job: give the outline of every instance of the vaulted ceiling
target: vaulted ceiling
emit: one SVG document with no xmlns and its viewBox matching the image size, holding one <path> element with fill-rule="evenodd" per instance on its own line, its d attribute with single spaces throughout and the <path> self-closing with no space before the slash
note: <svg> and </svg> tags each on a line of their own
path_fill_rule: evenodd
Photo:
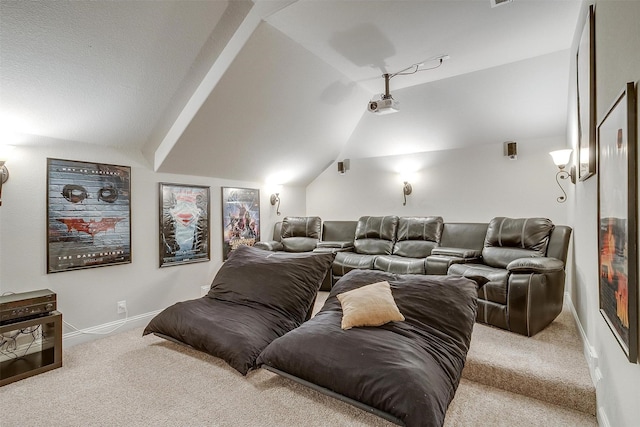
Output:
<svg viewBox="0 0 640 427">
<path fill-rule="evenodd" d="M 270 179 L 295 185 L 306 185 L 336 160 L 411 153 L 565 134 L 571 46 L 582 3 L 578 0 L 518 0 L 493 8 L 490 0 L 426 1 L 368 0 L 170 1 L 131 1 L 23 2 L 2 0 L 0 7 L 0 139 L 6 143 L 26 143 L 36 137 L 141 150 L 151 166 L 158 171 L 262 182 Z M 379 117 L 365 111 L 368 100 L 384 91 L 383 73 L 394 73 L 424 60 L 423 71 L 391 78 L 390 89 L 400 106 L 400 113 Z M 446 54 L 450 57 L 435 69 L 439 62 L 431 59 Z"/>
</svg>

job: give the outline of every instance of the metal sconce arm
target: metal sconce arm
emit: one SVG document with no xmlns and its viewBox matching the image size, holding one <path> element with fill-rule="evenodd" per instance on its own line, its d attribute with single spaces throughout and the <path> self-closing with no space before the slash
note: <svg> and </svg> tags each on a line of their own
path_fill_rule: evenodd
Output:
<svg viewBox="0 0 640 427">
<path fill-rule="evenodd" d="M 2 204 L 1 196 L 2 192 L 2 185 L 8 180 L 9 176 L 9 172 L 7 168 L 4 163 L 6 163 L 4 161 L 0 161 L 0 207 Z"/>
<path fill-rule="evenodd" d="M 564 180 L 570 177 L 571 182 L 575 184 L 575 166 L 572 166 L 569 172 L 564 169 L 564 167 L 560 167 L 560 169 L 556 175 L 556 181 L 563 194 L 557 198 L 557 203 L 564 203 L 567 199 L 567 194 L 560 182 L 560 179 Z"/>
<path fill-rule="evenodd" d="M 406 206 L 407 200 L 406 196 L 411 194 L 412 192 L 412 188 L 411 184 L 406 181 L 404 181 L 403 190 L 403 195 L 404 199 L 403 206 Z"/>
<path fill-rule="evenodd" d="M 275 193 L 270 195 L 270 201 L 271 205 L 276 205 L 277 202 L 276 212 L 278 216 L 281 215 L 281 212 L 279 211 L 280 203 L 279 193 Z"/>
</svg>

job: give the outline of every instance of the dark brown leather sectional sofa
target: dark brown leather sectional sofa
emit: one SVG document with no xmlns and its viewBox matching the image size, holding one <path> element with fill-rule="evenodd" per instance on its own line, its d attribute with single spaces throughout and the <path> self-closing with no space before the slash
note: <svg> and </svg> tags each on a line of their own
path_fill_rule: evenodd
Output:
<svg viewBox="0 0 640 427">
<path fill-rule="evenodd" d="M 331 274 L 322 286 L 325 291 L 342 276 L 352 269 L 375 269 L 400 274 L 446 274 L 485 278 L 488 282 L 478 290 L 478 321 L 527 336 L 533 336 L 553 321 L 562 310 L 565 278 L 565 267 L 571 231 L 571 227 L 556 225 L 546 218 L 494 218 L 488 223 L 447 223 L 440 217 L 363 216 L 357 221 L 321 221 L 319 217 L 288 217 L 274 227 L 274 241 L 258 242 L 255 246 L 270 250 L 296 252 L 301 251 L 336 252 Z"/>
</svg>

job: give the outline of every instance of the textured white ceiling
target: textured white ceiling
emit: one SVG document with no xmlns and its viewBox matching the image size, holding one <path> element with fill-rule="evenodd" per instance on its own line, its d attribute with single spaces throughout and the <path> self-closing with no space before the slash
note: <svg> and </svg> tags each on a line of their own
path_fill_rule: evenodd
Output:
<svg viewBox="0 0 640 427">
<path fill-rule="evenodd" d="M 335 159 L 378 156 L 492 142 L 497 138 L 532 138 L 563 134 L 571 59 L 568 52 L 579 17 L 581 0 L 520 0 L 492 9 L 489 0 L 432 1 L 390 0 L 304 0 L 258 1 L 253 10 L 268 10 L 252 35 L 239 41 L 237 34 L 253 13 L 251 1 L 134 1 L 18 2 L 0 1 L 0 130 L 69 141 L 127 147 L 142 151 L 157 170 L 262 182 L 277 172 L 288 176 L 289 184 L 306 185 Z M 452 57 L 437 69 L 391 80 L 391 92 L 401 103 L 401 113 L 383 118 L 366 113 L 367 100 L 384 89 L 381 75 L 442 53 Z M 215 66 L 222 75 L 211 90 L 197 86 Z M 179 121 L 194 96 L 204 100 L 185 123 Z M 231 44 L 239 48 L 235 58 L 220 60 Z M 164 150 L 160 162 L 153 161 L 160 147 Z M 170 129 L 177 137 L 167 139 Z"/>
<path fill-rule="evenodd" d="M 6 130 L 73 141 L 114 146 L 142 146 L 146 141 L 150 131 L 189 72 L 203 46 L 228 5 L 226 1 L 182 2 L 173 1 L 155 2 L 131 1 L 118 2 L 104 1 L 52 2 L 2 1 L 0 13 L 0 125 Z"/>
<path fill-rule="evenodd" d="M 392 80 L 392 90 L 497 66 L 570 48 L 580 3 L 575 1 L 541 0 L 520 0 L 492 9 L 489 0 L 455 1 L 412 0 L 404 1 L 370 1 L 366 0 L 334 1 L 300 0 L 285 9 L 269 17 L 268 22 L 354 81 L 359 82 L 374 94 L 384 90 L 382 74 L 396 72 L 418 62 L 447 53 L 451 57 L 437 70 L 419 72 L 412 76 L 399 76 Z M 426 62 L 424 68 L 437 65 L 437 61 Z"/>
</svg>

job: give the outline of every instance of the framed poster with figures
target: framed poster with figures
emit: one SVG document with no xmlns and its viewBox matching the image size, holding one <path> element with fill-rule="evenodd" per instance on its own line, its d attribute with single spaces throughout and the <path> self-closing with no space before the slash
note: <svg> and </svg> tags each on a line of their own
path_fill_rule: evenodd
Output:
<svg viewBox="0 0 640 427">
<path fill-rule="evenodd" d="M 105 164 L 47 158 L 47 273 L 51 273 L 131 262 L 131 230 L 130 226 L 131 208 L 130 180 L 131 176 L 131 167 Z"/>
<path fill-rule="evenodd" d="M 210 230 L 209 226 L 210 208 L 210 194 L 209 187 L 202 186 L 160 183 L 160 240 L 159 244 L 160 250 L 160 267 L 164 267 L 210 260 Z"/>
<path fill-rule="evenodd" d="M 636 363 L 638 356 L 638 287 L 637 208 L 637 130 L 636 93 L 634 83 L 628 83 L 616 100 L 598 127 L 598 148 L 599 152 L 598 177 L 599 306 L 601 313 L 631 363 Z"/>
<path fill-rule="evenodd" d="M 260 198 L 258 189 L 254 189 L 227 187 L 222 187 L 222 208 L 223 230 L 223 260 L 227 259 L 230 252 L 241 245 L 246 245 L 253 246 L 260 238 Z"/>
</svg>

